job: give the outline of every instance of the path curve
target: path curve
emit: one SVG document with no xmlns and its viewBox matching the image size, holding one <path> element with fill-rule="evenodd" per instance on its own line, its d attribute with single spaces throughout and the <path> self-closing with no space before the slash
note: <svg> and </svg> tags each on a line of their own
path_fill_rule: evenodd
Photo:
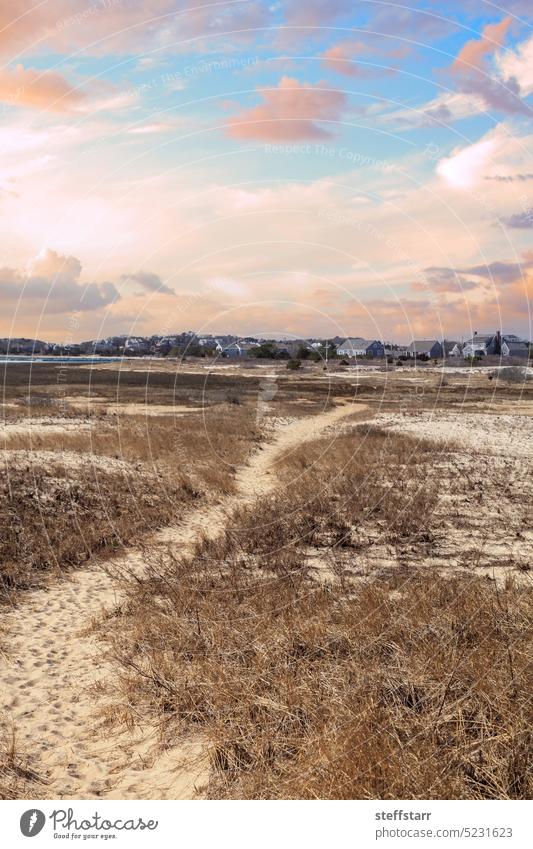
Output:
<svg viewBox="0 0 533 849">
<path fill-rule="evenodd" d="M 15 731 L 17 748 L 29 756 L 31 769 L 44 780 L 35 786 L 38 797 L 67 799 L 104 798 L 178 799 L 193 798 L 206 781 L 208 768 L 202 747 L 197 740 L 179 740 L 173 748 L 162 749 L 157 730 L 140 722 L 133 729 L 116 732 L 116 715 L 105 716 L 105 683 L 113 674 L 113 668 L 104 662 L 99 645 L 89 626 L 120 601 L 117 582 L 105 568 L 96 564 L 71 574 L 66 579 L 25 595 L 18 607 L 6 617 L 6 626 L 12 634 L 7 655 L 0 662 L 0 713 L 2 731 Z M 316 416 L 302 418 L 277 428 L 273 435 L 237 474 L 237 495 L 228 497 L 221 505 L 195 510 L 183 523 L 165 529 L 154 536 L 153 547 L 175 543 L 188 549 L 201 534 L 216 536 L 223 528 L 228 515 L 236 506 L 248 503 L 275 487 L 275 478 L 269 468 L 280 454 L 316 437 L 345 417 L 367 409 L 365 404 L 347 403 Z M 137 572 L 143 568 L 143 552 L 131 549 L 119 561 L 120 568 Z"/>
</svg>

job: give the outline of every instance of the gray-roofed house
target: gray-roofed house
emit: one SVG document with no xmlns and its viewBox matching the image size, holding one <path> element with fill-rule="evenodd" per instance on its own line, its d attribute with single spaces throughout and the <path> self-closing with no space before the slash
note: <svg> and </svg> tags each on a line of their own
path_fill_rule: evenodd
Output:
<svg viewBox="0 0 533 849">
<path fill-rule="evenodd" d="M 507 356 L 527 358 L 529 354 L 529 347 L 528 343 L 521 340 L 514 334 L 507 334 L 503 335 L 498 331 L 494 332 L 481 334 L 475 333 L 465 344 L 463 348 L 462 353 L 465 358 L 477 356 Z"/>
<path fill-rule="evenodd" d="M 462 355 L 466 358 L 493 355 L 498 354 L 498 335 L 495 333 L 481 334 L 475 333 L 474 336 L 467 340 L 462 349 Z"/>
<path fill-rule="evenodd" d="M 351 357 L 364 356 L 366 352 L 366 341 L 361 337 L 354 338 L 347 338 L 337 349 L 337 355 L 343 357 Z"/>
<path fill-rule="evenodd" d="M 352 358 L 369 356 L 370 357 L 384 357 L 385 351 L 383 343 L 378 340 L 368 340 L 360 337 L 346 339 L 337 349 L 337 355 L 341 357 L 348 357 Z"/>
<path fill-rule="evenodd" d="M 528 343 L 521 341 L 515 341 L 509 340 L 504 337 L 501 347 L 502 356 L 520 358 L 529 358 L 529 347 Z"/>
<path fill-rule="evenodd" d="M 437 340 L 413 340 L 407 349 L 407 356 L 411 358 L 424 357 L 432 358 L 433 359 L 442 358 L 443 354 L 443 345 Z"/>
<path fill-rule="evenodd" d="M 462 344 L 455 340 L 445 339 L 443 341 L 443 353 L 445 358 L 459 356 L 461 352 L 462 348 Z"/>
<path fill-rule="evenodd" d="M 223 357 L 233 359 L 243 357 L 258 346 L 256 344 L 240 342 L 234 342 L 228 345 L 224 346 L 217 342 L 216 350 Z"/>
</svg>

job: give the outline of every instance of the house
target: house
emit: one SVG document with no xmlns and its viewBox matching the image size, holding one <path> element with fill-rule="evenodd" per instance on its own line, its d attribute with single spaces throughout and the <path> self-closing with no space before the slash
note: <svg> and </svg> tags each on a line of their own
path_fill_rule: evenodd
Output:
<svg viewBox="0 0 533 849">
<path fill-rule="evenodd" d="M 388 342 L 384 342 L 384 356 L 389 359 L 407 358 L 407 347 Z"/>
<path fill-rule="evenodd" d="M 375 340 L 368 340 L 358 337 L 353 339 L 349 338 L 344 341 L 336 350 L 339 357 L 346 357 L 353 358 L 369 356 L 370 357 L 385 357 L 385 349 L 382 342 Z"/>
<path fill-rule="evenodd" d="M 422 358 L 435 359 L 443 357 L 443 345 L 437 340 L 413 340 L 407 348 L 407 356 L 410 358 Z"/>
<path fill-rule="evenodd" d="M 354 339 L 350 338 L 346 339 L 337 349 L 337 355 L 341 357 L 351 357 L 364 356 L 366 352 L 366 345 L 365 340 L 360 337 Z"/>
<path fill-rule="evenodd" d="M 216 340 L 210 337 L 203 338 L 199 338 L 198 341 L 199 346 L 203 348 L 207 351 L 214 351 L 217 346 Z"/>
<path fill-rule="evenodd" d="M 223 347 L 219 342 L 216 346 L 216 352 L 224 358 L 238 358 L 247 356 L 253 349 L 258 347 L 258 343 L 234 342 Z"/>
<path fill-rule="evenodd" d="M 241 352 L 240 348 L 237 343 L 232 343 L 224 345 L 219 342 L 217 342 L 215 350 L 218 355 L 224 358 L 237 358 L 241 356 Z"/>
<path fill-rule="evenodd" d="M 462 355 L 464 342 L 457 342 L 454 346 L 448 353 L 446 356 L 451 357 L 458 357 Z"/>
<path fill-rule="evenodd" d="M 501 352 L 501 337 L 499 332 L 495 332 L 483 334 L 479 334 L 476 332 L 471 338 L 467 340 L 463 347 L 462 352 L 463 357 L 467 358 L 474 357 L 480 357 L 492 355 L 499 355 Z"/>
<path fill-rule="evenodd" d="M 507 357 L 523 358 L 527 359 L 529 356 L 529 347 L 528 343 L 521 341 L 513 341 L 508 338 L 510 337 L 504 337 L 501 346 L 501 355 Z"/>
<path fill-rule="evenodd" d="M 460 356 L 462 349 L 462 344 L 455 340 L 444 339 L 442 345 L 443 343 L 443 354 L 444 358 Z"/>
<path fill-rule="evenodd" d="M 395 346 L 394 348 L 389 349 L 385 349 L 385 355 L 387 358 L 400 359 L 406 359 L 408 356 L 406 347 Z"/>
<path fill-rule="evenodd" d="M 371 340 L 367 346 L 366 351 L 366 356 L 374 358 L 383 358 L 385 355 L 385 348 L 382 342 L 375 340 Z"/>
</svg>

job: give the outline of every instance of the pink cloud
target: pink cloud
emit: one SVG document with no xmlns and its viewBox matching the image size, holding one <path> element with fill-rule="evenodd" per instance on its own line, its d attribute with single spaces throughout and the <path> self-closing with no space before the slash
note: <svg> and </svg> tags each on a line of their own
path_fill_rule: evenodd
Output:
<svg viewBox="0 0 533 849">
<path fill-rule="evenodd" d="M 362 70 L 355 60 L 359 55 L 368 51 L 368 47 L 362 41 L 348 41 L 340 42 L 327 49 L 322 55 L 323 62 L 326 67 L 335 72 L 350 76 L 357 76 L 361 74 Z"/>
<path fill-rule="evenodd" d="M 266 25 L 271 17 L 271 10 L 262 2 L 225 2 L 207 3 L 203 0 L 126 0 L 58 0 L 30 4 L 29 0 L 10 0 L 0 5 L 0 51 L 8 55 L 36 49 L 71 53 L 81 49 L 92 55 L 102 55 L 114 53 L 141 54 L 152 49 L 176 51 L 176 42 L 181 43 L 183 51 L 189 49 L 186 40 L 206 37 L 206 42 L 219 33 L 234 33 L 232 38 L 236 43 L 255 39 L 254 28 Z"/>
<path fill-rule="evenodd" d="M 452 70 L 459 70 L 475 68 L 482 69 L 485 58 L 496 51 L 495 50 L 503 45 L 508 29 L 512 22 L 511 17 L 507 17 L 498 23 L 486 25 L 483 29 L 481 38 L 469 40 L 462 48 L 452 65 Z"/>
<path fill-rule="evenodd" d="M 42 71 L 31 68 L 25 68 L 20 64 L 13 70 L 5 69 L 0 71 L 0 101 L 14 106 L 31 107 L 56 111 L 67 111 L 80 105 L 84 98 L 82 93 L 74 89 L 60 74 L 50 71 Z"/>
<path fill-rule="evenodd" d="M 366 76 L 378 73 L 394 73 L 395 67 L 387 67 L 392 60 L 404 58 L 409 52 L 409 48 L 404 47 L 395 49 L 388 48 L 384 52 L 376 43 L 370 44 L 356 39 L 339 42 L 326 50 L 322 55 L 323 64 L 330 70 L 348 76 Z M 357 61 L 362 55 L 371 56 L 380 55 L 384 67 L 375 66 L 369 61 L 362 63 Z"/>
<path fill-rule="evenodd" d="M 508 17 L 497 23 L 485 26 L 479 39 L 469 40 L 462 48 L 449 69 L 459 90 L 464 93 L 482 98 L 488 108 L 492 108 L 512 114 L 531 114 L 531 108 L 523 101 L 520 86 L 514 75 L 505 79 L 498 75 L 489 60 L 498 48 L 502 47 L 512 19 Z"/>
<path fill-rule="evenodd" d="M 234 118 L 228 131 L 233 138 L 248 139 L 257 139 L 267 141 L 289 141 L 303 139 L 320 139 L 332 135 L 320 126 L 321 121 L 339 121 L 348 100 L 343 92 L 324 88 L 325 83 L 320 82 L 315 85 L 301 83 L 296 79 L 284 76 L 280 81 L 277 89 L 262 91 L 263 103 L 249 109 L 244 110 Z"/>
</svg>

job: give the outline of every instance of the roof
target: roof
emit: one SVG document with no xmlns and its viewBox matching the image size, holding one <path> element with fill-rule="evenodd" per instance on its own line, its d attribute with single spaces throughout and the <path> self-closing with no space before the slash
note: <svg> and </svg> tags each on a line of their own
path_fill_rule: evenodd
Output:
<svg viewBox="0 0 533 849">
<path fill-rule="evenodd" d="M 489 334 L 476 334 L 467 340 L 466 344 L 485 343 L 489 343 L 493 340 L 496 335 L 494 332 Z"/>
<path fill-rule="evenodd" d="M 508 349 L 510 354 L 514 353 L 514 352 L 518 353 L 522 353 L 529 350 L 529 346 L 526 342 L 514 341 L 504 341 Z"/>
<path fill-rule="evenodd" d="M 446 338 L 443 342 L 443 347 L 446 353 L 448 353 L 453 350 L 456 346 L 461 347 L 461 343 L 455 340 L 447 339 Z"/>
<path fill-rule="evenodd" d="M 355 348 L 366 347 L 366 340 L 360 337 L 354 338 L 348 338 L 341 344 L 337 346 L 340 348 Z"/>
<path fill-rule="evenodd" d="M 365 349 L 379 340 L 371 340 L 358 337 L 354 339 L 346 339 L 342 344 L 337 346 L 340 349 L 350 348 L 359 349 Z"/>
<path fill-rule="evenodd" d="M 436 340 L 413 340 L 408 347 L 406 351 L 413 353 L 429 353 L 435 344 L 441 344 Z"/>
</svg>

